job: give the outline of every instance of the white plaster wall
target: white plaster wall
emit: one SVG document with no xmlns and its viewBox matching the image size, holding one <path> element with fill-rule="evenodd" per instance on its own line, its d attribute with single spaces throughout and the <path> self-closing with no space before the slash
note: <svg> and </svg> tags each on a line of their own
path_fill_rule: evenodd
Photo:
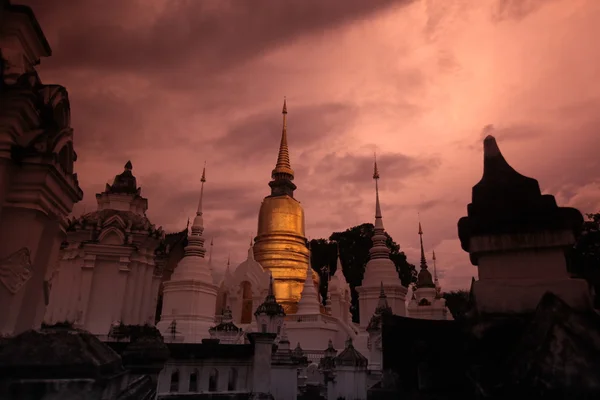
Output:
<svg viewBox="0 0 600 400">
<path fill-rule="evenodd" d="M 304 350 L 326 350 L 329 340 L 339 342 L 339 328 L 336 324 L 331 323 L 327 324 L 319 323 L 286 321 L 285 328 L 290 342 L 293 348 L 299 342 Z M 347 336 L 342 335 L 346 340 Z M 340 343 L 335 343 L 337 347 Z"/>
<path fill-rule="evenodd" d="M 358 288 L 359 294 L 359 305 L 360 319 L 359 323 L 362 328 L 366 328 L 376 309 L 379 300 L 380 290 L 380 286 L 375 287 L 362 287 Z M 384 290 L 386 295 L 388 304 L 392 310 L 393 315 L 406 316 L 406 297 L 407 289 L 398 283 L 397 285 L 384 286 Z"/>
<path fill-rule="evenodd" d="M 97 260 L 93 272 L 93 277 L 89 303 L 85 323 L 85 328 L 93 334 L 98 335 L 105 335 L 109 332 L 116 310 L 120 310 L 123 299 L 114 295 L 114 287 L 124 276 L 119 274 L 118 263 L 114 260 Z"/>
<path fill-rule="evenodd" d="M 58 270 L 53 279 L 50 295 L 50 300 L 45 315 L 44 322 L 51 325 L 56 323 L 68 321 L 73 321 L 77 314 L 80 294 L 81 270 L 83 263 L 83 259 L 78 257 L 71 259 L 64 259 L 60 260 Z"/>
<path fill-rule="evenodd" d="M 276 400 L 296 400 L 298 393 L 297 386 L 298 388 L 297 371 L 296 366 L 271 366 L 271 393 Z"/>
<path fill-rule="evenodd" d="M 176 319 L 176 328 L 184 337 L 184 342 L 200 342 L 205 338 L 211 338 L 208 329 L 214 325 L 214 311 L 216 304 L 217 287 L 214 285 L 209 285 L 199 281 L 169 281 L 164 283 L 163 300 L 163 311 L 161 315 L 161 321 L 156 325 L 160 332 L 164 334 L 168 332 L 169 326 Z"/>
<path fill-rule="evenodd" d="M 367 370 L 359 370 L 349 367 L 338 367 L 336 370 L 335 384 L 333 385 L 334 391 L 334 397 L 330 397 L 328 392 L 328 399 L 333 400 L 337 400 L 338 397 L 342 397 L 346 400 L 367 400 Z"/>
</svg>

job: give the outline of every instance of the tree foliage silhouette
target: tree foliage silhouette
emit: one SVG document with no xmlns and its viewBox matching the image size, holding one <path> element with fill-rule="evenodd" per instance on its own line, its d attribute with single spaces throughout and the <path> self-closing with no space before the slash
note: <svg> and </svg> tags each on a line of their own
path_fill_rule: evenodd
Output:
<svg viewBox="0 0 600 400">
<path fill-rule="evenodd" d="M 446 305 L 455 320 L 463 318 L 467 310 L 469 298 L 469 291 L 465 290 L 457 290 L 443 293 L 442 296 L 446 301 Z"/>
<path fill-rule="evenodd" d="M 344 275 L 351 288 L 353 321 L 357 322 L 359 313 L 358 304 L 358 294 L 355 288 L 361 285 L 364 275 L 366 263 L 369 259 L 369 250 L 372 246 L 372 238 L 374 231 L 374 226 L 370 222 L 347 229 L 342 232 L 333 232 L 328 239 L 311 239 L 311 261 L 313 269 L 319 273 L 321 278 L 321 286 L 320 290 L 322 299 L 326 300 L 328 279 L 328 275 L 333 275 L 337 268 L 337 257 L 338 245 Z M 391 250 L 390 258 L 394 263 L 400 279 L 403 285 L 407 286 L 416 280 L 416 273 L 415 266 L 407 262 L 406 255 L 400 251 L 400 247 L 386 232 L 387 240 L 386 245 Z"/>
<path fill-rule="evenodd" d="M 569 271 L 579 277 L 586 279 L 591 286 L 595 289 L 595 294 L 594 304 L 596 308 L 600 308 L 600 212 L 586 215 L 588 219 L 584 221 L 582 232 L 574 246 L 569 253 Z"/>
</svg>

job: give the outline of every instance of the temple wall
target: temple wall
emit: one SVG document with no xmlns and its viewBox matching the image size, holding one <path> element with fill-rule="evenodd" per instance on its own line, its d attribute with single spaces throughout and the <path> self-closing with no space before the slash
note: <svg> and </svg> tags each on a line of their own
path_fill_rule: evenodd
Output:
<svg viewBox="0 0 600 400">
<path fill-rule="evenodd" d="M 367 400 L 367 371 L 353 367 L 337 367 L 336 372 L 335 383 L 332 385 L 328 385 L 328 400 L 336 400 L 341 397 L 347 400 Z"/>
<path fill-rule="evenodd" d="M 87 312 L 85 328 L 93 334 L 100 335 L 104 335 L 108 333 L 113 322 L 114 311 L 120 310 L 123 299 L 114 295 L 114 289 L 125 277 L 119 274 L 118 263 L 114 260 L 97 260 L 93 272 L 93 280 Z"/>
<path fill-rule="evenodd" d="M 380 286 L 379 283 L 377 287 L 357 287 L 359 294 L 360 319 L 359 323 L 362 328 L 366 328 L 378 304 L 380 292 Z M 392 310 L 395 315 L 406 316 L 406 298 L 407 288 L 399 284 L 392 286 L 384 286 L 384 290 L 387 297 L 387 301 Z"/>
<path fill-rule="evenodd" d="M 159 373 L 157 392 L 158 396 L 165 396 L 171 393 L 180 393 L 211 392 L 209 389 L 209 382 L 211 374 L 217 371 L 216 390 L 212 392 L 229 392 L 227 391 L 245 392 L 251 390 L 252 366 L 243 360 L 225 360 L 213 359 L 209 360 L 180 361 L 173 360 L 166 364 L 164 369 Z M 179 372 L 179 383 L 177 391 L 171 390 L 171 380 L 174 372 Z M 193 373 L 197 373 L 197 390 L 193 392 L 193 384 L 190 388 L 190 378 Z M 233 385 L 233 390 L 229 390 L 230 378 L 230 374 L 236 375 Z"/>
<path fill-rule="evenodd" d="M 297 377 L 298 373 L 296 365 L 285 365 L 281 366 L 271 366 L 271 393 L 276 400 L 296 400 L 298 395 L 298 388 Z"/>
</svg>

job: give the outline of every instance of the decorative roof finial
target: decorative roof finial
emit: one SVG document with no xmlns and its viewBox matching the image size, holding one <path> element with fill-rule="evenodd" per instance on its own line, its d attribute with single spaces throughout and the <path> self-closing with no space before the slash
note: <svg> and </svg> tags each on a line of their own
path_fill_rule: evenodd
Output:
<svg viewBox="0 0 600 400">
<path fill-rule="evenodd" d="M 422 269 L 427 269 L 428 267 L 426 263 L 426 259 L 424 250 L 423 239 L 423 233 L 421 223 L 419 220 L 419 229 L 418 233 L 420 237 L 420 248 L 421 254 L 420 265 Z"/>
<path fill-rule="evenodd" d="M 288 145 L 287 140 L 287 109 L 286 100 L 284 97 L 284 102 L 282 111 L 283 117 L 283 125 L 280 145 L 278 155 L 276 166 L 272 173 L 273 179 L 275 179 L 280 175 L 292 181 L 294 177 L 294 172 L 291 167 L 290 160 Z"/>
<path fill-rule="evenodd" d="M 434 273 L 434 281 L 437 282 L 438 280 L 436 266 L 436 257 L 434 249 L 432 252 L 432 257 Z"/>
<path fill-rule="evenodd" d="M 204 244 L 205 240 L 202 235 L 204 231 L 203 220 L 203 214 L 202 207 L 204 184 L 206 182 L 205 175 L 205 167 L 204 167 L 201 179 L 201 188 L 197 212 L 191 227 L 191 234 L 188 234 L 188 245 L 184 248 L 185 256 L 199 256 L 204 258 L 206 251 Z M 211 254 L 209 257 L 213 254 L 211 249 Z"/>
<path fill-rule="evenodd" d="M 376 188 L 376 200 L 375 227 L 381 229 L 383 229 L 382 215 L 379 197 L 378 185 L 378 181 L 380 177 L 377 164 L 376 153 L 374 156 L 374 168 L 373 179 L 375 180 Z"/>
<path fill-rule="evenodd" d="M 202 173 L 201 180 L 201 188 L 200 195 L 197 212 L 196 215 L 200 217 L 201 216 L 203 215 L 202 207 L 204 183 L 206 182 L 206 172 L 205 174 L 206 166 L 206 161 L 205 161 Z"/>
<path fill-rule="evenodd" d="M 133 167 L 132 168 L 132 164 L 131 161 L 127 161 L 127 162 L 124 167 L 125 170 L 127 170 L 131 171 Z"/>
<path fill-rule="evenodd" d="M 424 249 L 423 240 L 423 233 L 420 220 L 419 222 L 419 228 L 420 244 L 421 254 L 420 267 L 421 269 L 419 273 L 418 273 L 416 285 L 417 289 L 422 288 L 436 288 L 432 278 L 431 274 L 428 270 Z"/>
</svg>

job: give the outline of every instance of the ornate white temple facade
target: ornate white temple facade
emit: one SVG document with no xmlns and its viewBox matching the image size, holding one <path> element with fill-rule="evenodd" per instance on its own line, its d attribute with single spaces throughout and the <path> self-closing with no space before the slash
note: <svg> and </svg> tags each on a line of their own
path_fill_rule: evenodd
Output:
<svg viewBox="0 0 600 400">
<path fill-rule="evenodd" d="M 114 322 L 129 325 L 153 324 L 154 320 L 160 277 L 156 268 L 154 251 L 164 237 L 163 230 L 152 225 L 146 216 L 148 201 L 143 197 L 132 172 L 132 162 L 127 162 L 123 172 L 115 177 L 112 185 L 107 184 L 104 192 L 96 194 L 97 210 L 70 221 L 68 226 L 65 246 L 61 251 L 59 265 L 51 278 L 52 289 L 44 321 L 48 325 L 73 320 L 75 325 L 97 335 L 107 335 Z"/>
</svg>

